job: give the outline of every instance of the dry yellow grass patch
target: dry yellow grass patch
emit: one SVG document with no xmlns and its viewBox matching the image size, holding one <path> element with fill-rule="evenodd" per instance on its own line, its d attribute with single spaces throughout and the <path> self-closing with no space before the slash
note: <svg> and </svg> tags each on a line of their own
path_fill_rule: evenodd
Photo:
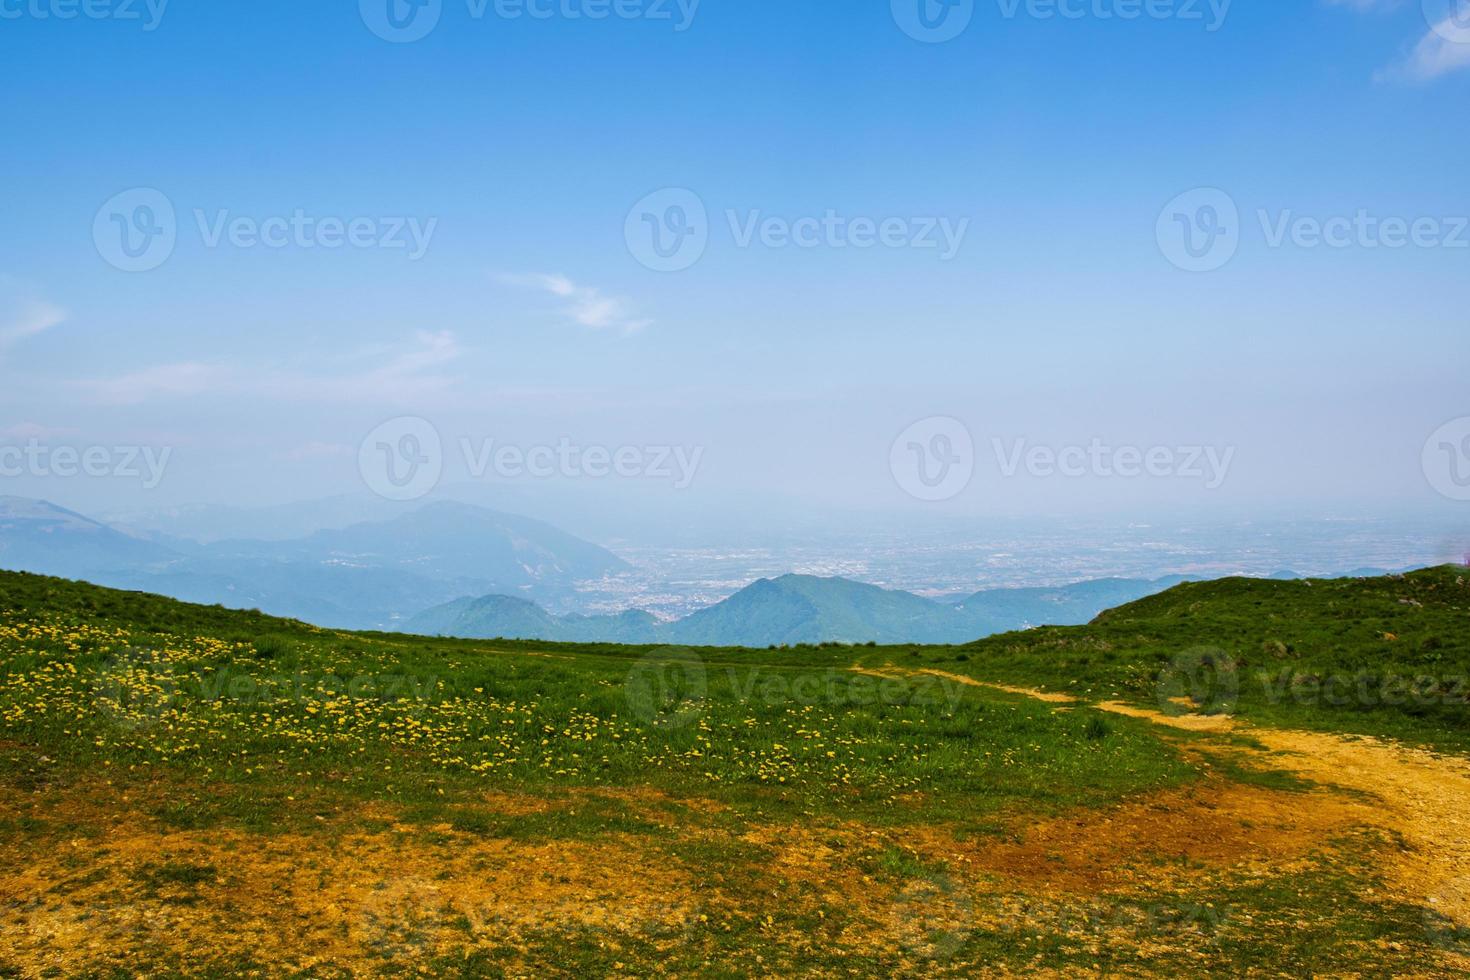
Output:
<svg viewBox="0 0 1470 980">
<path fill-rule="evenodd" d="M 1235 745 L 1230 749 L 1327 786 L 1350 790 L 1372 802 L 1352 802 L 1324 787 L 1292 802 L 1250 793 L 1247 787 L 1235 787 L 1229 799 L 1192 817 L 1221 835 L 1221 846 L 1230 839 L 1229 826 L 1238 819 L 1257 827 L 1306 826 L 1325 834 L 1372 828 L 1398 836 L 1408 848 L 1389 857 L 1385 869 L 1397 897 L 1412 904 L 1426 905 L 1457 924 L 1470 928 L 1470 761 L 1370 738 L 1249 726 L 1230 717 L 1166 713 L 1119 702 L 1104 702 L 1097 709 L 1181 730 L 1219 734 L 1243 730 L 1273 753 L 1265 759 Z M 1078 703 L 1068 696 L 988 683 L 937 671 L 923 671 L 967 684 L 1029 696 L 1050 703 Z M 1168 827 L 1154 827 L 1161 845 L 1167 848 Z M 900 668 L 886 668 L 875 676 L 902 675 Z M 1127 823 L 1143 828 L 1148 822 L 1137 815 Z"/>
<path fill-rule="evenodd" d="M 51 853 L 12 855 L 0 870 L 0 906 L 5 909 L 0 936 L 0 959 L 36 976 L 52 968 L 70 975 L 84 968 L 127 967 L 134 953 L 176 954 L 186 959 L 199 951 L 244 958 L 264 952 L 275 966 L 296 970 L 324 963 L 369 973 L 386 961 L 410 962 L 485 945 L 505 945 L 528 933 L 592 928 L 656 938 L 680 927 L 696 913 L 688 873 L 634 839 L 617 836 L 598 841 L 533 843 L 452 835 L 440 842 L 390 831 L 335 839 L 286 834 L 267 836 L 217 830 L 174 833 L 118 828 L 102 837 Z M 201 880 L 177 881 L 182 868 Z"/>
</svg>

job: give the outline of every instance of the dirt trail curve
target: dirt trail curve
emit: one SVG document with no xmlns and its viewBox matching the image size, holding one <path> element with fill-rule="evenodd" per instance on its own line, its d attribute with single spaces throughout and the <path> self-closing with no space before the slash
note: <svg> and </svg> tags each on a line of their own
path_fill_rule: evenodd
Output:
<svg viewBox="0 0 1470 980">
<path fill-rule="evenodd" d="M 1386 870 L 1398 896 L 1414 904 L 1426 905 L 1461 926 L 1470 926 L 1470 759 L 1441 755 L 1372 738 L 1252 726 L 1226 716 L 1173 715 L 1119 702 L 1105 702 L 1091 707 L 1177 729 L 1206 733 L 1246 732 L 1270 751 L 1269 764 L 1325 786 L 1333 786 L 1370 796 L 1377 804 L 1373 811 L 1375 826 L 1400 836 L 1407 847 Z M 1083 703 L 1068 695 L 979 681 L 967 676 L 934 670 L 917 671 L 959 683 L 1029 697 L 1056 705 L 1075 705 Z M 863 673 L 890 677 L 913 672 L 887 667 L 880 669 L 853 668 Z"/>
</svg>

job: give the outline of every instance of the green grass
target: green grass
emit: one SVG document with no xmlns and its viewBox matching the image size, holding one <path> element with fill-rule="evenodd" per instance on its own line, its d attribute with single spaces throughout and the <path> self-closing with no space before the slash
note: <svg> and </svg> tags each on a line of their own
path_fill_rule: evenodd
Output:
<svg viewBox="0 0 1470 980">
<path fill-rule="evenodd" d="M 478 929 L 463 910 L 416 907 L 388 932 L 375 973 L 472 977 L 533 975 L 968 975 L 1005 968 L 1129 975 L 1291 975 L 1410 972 L 1434 953 L 1465 946 L 1462 932 L 1419 908 L 1369 896 L 1378 841 L 1325 842 L 1317 861 L 1264 877 L 1191 874 L 1189 884 L 1092 895 L 1026 894 L 907 844 L 922 829 L 978 840 L 1069 809 L 1122 801 L 1210 776 L 1290 794 L 1313 789 L 1293 776 L 1244 763 L 1229 738 L 1173 732 L 1080 705 L 1068 710 L 922 673 L 884 679 L 853 672 L 852 665 L 940 670 L 1069 693 L 1087 702 L 1116 698 L 1182 711 L 1170 698 L 1260 722 L 1397 737 L 1454 751 L 1470 748 L 1470 719 L 1455 677 L 1470 674 L 1470 593 L 1458 568 L 1385 579 L 1308 583 L 1231 581 L 1183 586 L 1076 627 L 1009 634 L 962 647 L 801 647 L 770 650 L 684 649 L 460 641 L 330 631 L 264 616 L 0 572 L 0 842 L 13 853 L 63 854 L 66 873 L 53 896 L 112 887 L 123 905 L 141 899 L 231 922 L 209 897 L 229 890 L 234 870 L 226 859 L 167 855 L 110 869 L 87 864 L 114 841 L 113 813 L 152 822 L 157 833 L 298 835 L 324 856 L 355 835 L 381 835 L 421 856 L 474 848 L 624 847 L 691 873 L 690 907 L 653 925 L 597 928 L 555 923 L 438 959 L 429 934 Z M 234 976 L 283 974 L 266 952 L 254 960 L 180 953 L 157 931 L 142 933 L 114 974 L 98 965 L 81 975 Z M 858 897 L 780 866 L 781 834 L 808 833 L 819 869 L 864 890 Z M 1402 704 L 1384 701 L 1385 679 L 1422 676 L 1432 696 Z M 1322 697 L 1322 680 L 1353 677 L 1353 698 Z M 295 975 L 342 976 L 323 964 Z"/>
<path fill-rule="evenodd" d="M 1449 566 L 1384 578 L 1288 581 L 1232 579 L 1188 584 L 1108 612 L 1087 626 L 1042 629 L 993 637 L 960 648 L 923 650 L 912 660 L 993 681 L 1040 686 L 1091 700 L 1122 698 L 1175 711 L 1171 697 L 1193 702 L 1197 711 L 1233 713 L 1267 725 L 1384 736 L 1458 752 L 1470 751 L 1470 569 Z M 864 657 L 866 662 L 909 662 L 875 650 Z"/>
<path fill-rule="evenodd" d="M 112 780 L 172 784 L 158 817 L 178 829 L 231 822 L 250 827 L 312 822 L 366 799 L 390 801 L 436 818 L 487 790 L 545 793 L 574 788 L 638 787 L 715 799 L 753 815 L 818 814 L 880 822 L 978 821 L 1007 808 L 1056 809 L 1106 800 L 1191 778 L 1192 770 L 1144 726 L 1070 714 L 933 677 L 887 680 L 850 672 L 851 650 L 823 650 L 820 663 L 803 665 L 798 651 L 704 651 L 477 643 L 331 632 L 251 614 L 204 608 L 23 575 L 0 575 L 0 664 L 0 739 L 26 748 L 0 751 L 0 774 L 17 786 L 105 772 Z M 608 823 L 589 813 L 588 826 Z"/>
</svg>

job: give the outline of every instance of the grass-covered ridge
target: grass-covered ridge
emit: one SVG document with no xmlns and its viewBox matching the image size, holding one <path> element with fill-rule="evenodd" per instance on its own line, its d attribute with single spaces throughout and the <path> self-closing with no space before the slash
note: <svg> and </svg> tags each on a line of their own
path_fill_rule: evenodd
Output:
<svg viewBox="0 0 1470 980">
<path fill-rule="evenodd" d="M 1303 768 L 1252 747 L 1276 718 L 1305 727 L 1386 730 L 1442 744 L 1464 732 L 1463 705 L 1437 686 L 1432 707 L 1308 705 L 1262 697 L 1245 678 L 1262 663 L 1320 677 L 1368 671 L 1449 677 L 1467 661 L 1461 623 L 1467 591 L 1457 569 L 1440 569 L 1394 579 L 1303 583 L 1224 582 L 1187 586 L 1109 613 L 1091 626 L 1013 634 L 964 647 L 801 647 L 749 650 L 457 641 L 321 630 L 301 623 L 28 575 L 0 574 L 0 976 L 871 976 L 1283 974 L 1449 976 L 1470 963 L 1470 898 L 1457 891 L 1470 786 L 1459 760 L 1401 759 L 1395 746 L 1371 747 L 1396 789 L 1422 771 L 1434 779 L 1434 797 L 1379 801 L 1325 787 L 1336 763 L 1325 755 Z M 1092 706 L 1114 698 L 1155 706 L 1236 711 L 1261 726 L 1252 736 L 1183 733 Z M 1063 690 L 1080 700 L 1048 703 L 983 685 L 999 683 Z"/>
<path fill-rule="evenodd" d="M 1470 747 L 1470 568 L 1446 566 L 1379 578 L 1284 581 L 1237 579 L 1181 584 L 1168 591 L 1104 613 L 1089 626 L 1042 629 L 994 637 L 936 656 L 986 679 L 1041 685 L 1094 701 L 1120 696 L 1158 707 L 1188 701 L 1201 710 L 1230 712 L 1265 723 L 1388 736 L 1460 749 Z"/>
<path fill-rule="evenodd" d="M 49 757 L 88 770 L 153 771 L 250 795 L 264 814 L 280 810 L 283 796 L 392 799 L 438 810 L 485 788 L 645 786 L 714 796 L 744 807 L 793 808 L 903 820 L 964 816 L 972 820 L 1013 803 L 1061 805 L 1104 800 L 1187 777 L 1185 766 L 1142 727 L 1103 723 L 1085 713 L 1057 716 L 1040 705 L 977 695 L 938 677 L 884 680 L 852 672 L 830 648 L 806 667 L 790 651 L 766 663 L 752 652 L 498 644 L 333 632 L 287 621 L 23 575 L 0 575 L 0 736 L 43 748 Z"/>
</svg>

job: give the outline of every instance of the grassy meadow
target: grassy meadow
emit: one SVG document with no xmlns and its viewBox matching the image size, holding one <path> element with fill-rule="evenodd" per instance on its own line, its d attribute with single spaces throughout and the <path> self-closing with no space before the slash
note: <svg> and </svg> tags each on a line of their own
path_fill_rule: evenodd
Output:
<svg viewBox="0 0 1470 980">
<path fill-rule="evenodd" d="M 1434 900 L 1398 889 L 1382 861 L 1405 841 L 1362 815 L 1363 800 L 1332 793 L 1251 745 L 1251 734 L 1187 732 L 1098 706 L 1115 699 L 1176 714 L 1227 714 L 1256 725 L 1385 736 L 1455 754 L 1466 748 L 1470 724 L 1459 674 L 1470 673 L 1469 592 L 1458 569 L 1438 569 L 1387 580 L 1189 584 L 1108 614 L 1089 627 L 1033 630 L 955 648 L 821 646 L 770 650 L 672 649 L 449 640 L 329 631 L 269 617 L 7 572 L 0 584 L 0 976 L 83 976 L 1008 975 L 1349 974 L 1450 975 L 1470 948 L 1464 923 Z M 1065 692 L 1075 703 L 1042 700 L 974 682 Z"/>
</svg>

